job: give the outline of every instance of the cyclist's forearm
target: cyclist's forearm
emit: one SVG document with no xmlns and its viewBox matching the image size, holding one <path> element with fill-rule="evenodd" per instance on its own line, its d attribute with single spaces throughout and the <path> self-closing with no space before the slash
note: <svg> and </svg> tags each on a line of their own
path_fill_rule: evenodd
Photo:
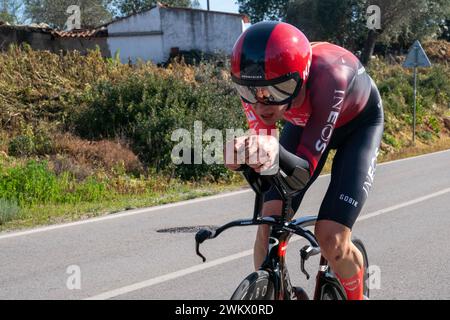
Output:
<svg viewBox="0 0 450 320">
<path fill-rule="evenodd" d="M 279 153 L 279 163 L 280 167 L 286 174 L 288 176 L 286 180 L 291 187 L 291 188 L 300 190 L 304 188 L 310 179 L 310 169 L 308 161 L 293 154 L 288 151 L 280 144 Z"/>
</svg>

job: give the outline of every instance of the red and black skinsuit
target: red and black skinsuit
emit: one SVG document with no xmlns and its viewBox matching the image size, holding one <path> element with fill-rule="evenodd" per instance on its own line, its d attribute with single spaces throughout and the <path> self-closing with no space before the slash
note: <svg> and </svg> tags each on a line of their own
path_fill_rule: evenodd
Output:
<svg viewBox="0 0 450 320">
<path fill-rule="evenodd" d="M 332 168 L 331 181 L 320 209 L 318 219 L 332 220 L 347 226 L 351 229 L 358 216 L 372 186 L 376 164 L 376 159 L 383 132 L 383 109 L 381 99 L 375 84 L 357 58 L 350 52 L 341 47 L 328 43 L 312 43 L 312 58 L 309 77 L 306 83 L 306 95 L 302 105 L 297 105 L 295 99 L 284 117 L 286 123 L 280 137 L 280 143 L 288 151 L 308 161 L 310 169 L 311 178 L 306 187 L 293 201 L 293 209 L 297 211 L 304 194 L 320 173 L 331 149 L 337 149 Z M 270 132 L 276 126 L 266 126 L 254 111 L 253 105 L 243 102 L 243 106 L 250 128 L 259 132 L 263 129 Z M 279 195 L 274 189 L 266 194 L 265 201 L 279 199 Z"/>
</svg>

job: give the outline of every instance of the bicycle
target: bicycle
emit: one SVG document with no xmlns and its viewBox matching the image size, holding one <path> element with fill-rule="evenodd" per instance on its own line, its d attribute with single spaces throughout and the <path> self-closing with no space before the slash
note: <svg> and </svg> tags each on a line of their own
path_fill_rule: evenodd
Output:
<svg viewBox="0 0 450 320">
<path fill-rule="evenodd" d="M 288 242 L 293 233 L 304 238 L 310 243 L 300 250 L 300 258 L 301 270 L 309 281 L 310 276 L 306 270 L 305 263 L 310 257 L 320 254 L 320 247 L 314 234 L 306 228 L 314 225 L 318 216 L 308 216 L 297 219 L 291 220 L 294 213 L 291 207 L 292 199 L 298 191 L 292 189 L 285 180 L 286 175 L 280 169 L 276 175 L 268 176 L 259 175 L 248 166 L 244 166 L 243 174 L 256 195 L 254 207 L 253 218 L 233 221 L 214 230 L 206 229 L 199 230 L 195 236 L 196 244 L 196 252 L 205 263 L 206 259 L 199 251 L 200 246 L 205 240 L 217 238 L 223 231 L 233 227 L 244 226 L 267 225 L 271 226 L 268 251 L 263 263 L 259 270 L 251 273 L 242 281 L 232 295 L 230 300 L 309 300 L 309 296 L 302 287 L 292 287 L 285 259 Z M 328 264 L 327 260 L 321 255 L 320 259 L 319 270 L 316 277 L 316 283 L 313 300 L 347 300 L 345 291 Z M 260 213 L 263 203 L 263 195 L 273 185 L 283 199 L 283 210 L 281 216 L 260 217 Z M 368 257 L 367 252 L 362 241 L 358 239 L 351 239 L 363 255 L 365 271 L 364 278 L 364 296 L 369 298 L 368 275 Z"/>
</svg>

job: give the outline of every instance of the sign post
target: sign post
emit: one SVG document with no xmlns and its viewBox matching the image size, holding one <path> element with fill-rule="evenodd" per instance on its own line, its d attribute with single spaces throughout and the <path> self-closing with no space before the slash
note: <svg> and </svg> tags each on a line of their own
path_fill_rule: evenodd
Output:
<svg viewBox="0 0 450 320">
<path fill-rule="evenodd" d="M 409 50 L 407 57 L 402 67 L 409 68 L 414 68 L 414 86 L 413 93 L 414 97 L 413 114 L 413 145 L 415 144 L 416 128 L 416 108 L 417 86 L 417 67 L 431 67 L 431 64 L 428 58 L 419 41 L 417 39 Z"/>
</svg>

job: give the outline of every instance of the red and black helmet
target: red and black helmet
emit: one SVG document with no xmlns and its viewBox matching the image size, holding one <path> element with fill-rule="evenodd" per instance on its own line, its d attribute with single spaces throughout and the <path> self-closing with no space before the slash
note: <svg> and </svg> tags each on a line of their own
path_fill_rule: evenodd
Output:
<svg viewBox="0 0 450 320">
<path fill-rule="evenodd" d="M 258 102 L 275 105 L 290 104 L 299 92 L 302 85 L 307 79 L 311 63 L 312 55 L 310 43 L 304 34 L 295 27 L 289 24 L 280 22 L 260 22 L 250 27 L 239 37 L 234 46 L 231 58 L 231 76 L 242 99 L 249 104 Z M 256 94 L 257 88 L 265 88 L 271 93 L 262 101 Z"/>
</svg>

